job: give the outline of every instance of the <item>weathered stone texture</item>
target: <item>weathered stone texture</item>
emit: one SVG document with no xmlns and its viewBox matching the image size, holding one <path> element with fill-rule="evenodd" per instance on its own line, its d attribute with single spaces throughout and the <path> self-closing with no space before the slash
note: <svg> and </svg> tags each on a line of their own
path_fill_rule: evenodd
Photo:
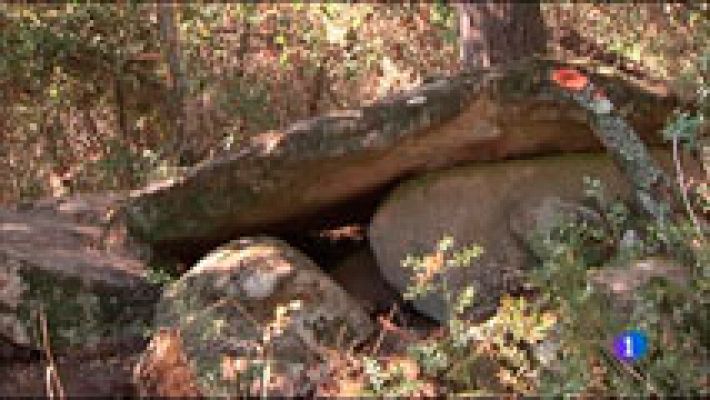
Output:
<svg viewBox="0 0 710 400">
<path fill-rule="evenodd" d="M 300 393 L 298 385 L 305 376 L 306 368 L 319 365 L 329 349 L 342 349 L 362 341 L 374 330 L 368 317 L 352 299 L 303 254 L 282 241 L 266 237 L 252 237 L 233 241 L 212 251 L 177 281 L 166 289 L 156 314 L 156 328 L 179 329 L 187 361 L 193 370 L 201 392 L 209 396 L 232 396 L 237 394 L 234 382 L 238 377 L 225 372 L 223 364 L 235 362 L 253 366 L 263 365 L 264 359 L 270 358 L 275 379 L 282 378 L 290 387 L 281 389 L 283 394 Z M 289 306 L 294 301 L 300 302 L 300 306 L 287 312 L 288 320 L 276 328 L 274 323 L 280 308 Z M 147 355 L 142 363 L 149 365 L 158 362 Z M 271 334 L 269 342 L 264 340 L 264 334 Z"/>
<path fill-rule="evenodd" d="M 53 344 L 60 350 L 70 345 L 85 347 L 109 337 L 128 335 L 140 335 L 152 317 L 152 304 L 157 298 L 158 290 L 146 280 L 146 264 L 121 252 L 115 253 L 97 249 L 96 244 L 102 232 L 99 226 L 76 222 L 64 216 L 38 210 L 16 211 L 0 209 L 0 336 L 18 345 L 39 348 L 40 338 L 36 336 L 38 324 L 37 313 L 41 310 L 46 314 Z"/>
<path fill-rule="evenodd" d="M 329 222 L 322 210 L 344 204 L 358 196 L 383 187 L 403 177 L 468 161 L 495 160 L 603 149 L 590 128 L 585 110 L 570 99 L 563 98 L 549 80 L 550 62 L 532 62 L 502 71 L 479 71 L 434 81 L 411 91 L 388 97 L 362 109 L 343 111 L 296 123 L 280 131 L 268 132 L 254 138 L 236 153 L 223 155 L 191 170 L 183 177 L 153 185 L 135 193 L 126 208 L 127 221 L 132 233 L 156 247 L 172 245 L 177 248 L 186 243 L 215 243 L 276 225 L 287 227 L 297 219 L 301 228 L 319 226 Z M 618 107 L 624 109 L 633 126 L 646 141 L 658 140 L 657 130 L 674 104 L 670 98 L 651 94 L 632 83 L 616 77 L 598 76 L 599 83 Z"/>
</svg>

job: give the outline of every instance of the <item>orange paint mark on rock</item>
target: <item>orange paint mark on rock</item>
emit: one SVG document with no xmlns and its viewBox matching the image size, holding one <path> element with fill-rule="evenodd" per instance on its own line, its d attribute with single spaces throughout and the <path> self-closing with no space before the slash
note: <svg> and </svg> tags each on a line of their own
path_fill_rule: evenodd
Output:
<svg viewBox="0 0 710 400">
<path fill-rule="evenodd" d="M 572 69 L 557 69 L 552 72 L 552 80 L 557 83 L 560 87 L 571 90 L 578 91 L 583 89 L 588 83 L 588 78 L 576 70 Z"/>
</svg>

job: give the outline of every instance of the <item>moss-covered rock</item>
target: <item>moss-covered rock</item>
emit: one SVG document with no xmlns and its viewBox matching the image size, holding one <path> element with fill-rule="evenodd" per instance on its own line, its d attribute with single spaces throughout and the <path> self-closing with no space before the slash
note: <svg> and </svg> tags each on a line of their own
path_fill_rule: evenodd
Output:
<svg viewBox="0 0 710 400">
<path fill-rule="evenodd" d="M 433 169 L 440 169 L 466 161 L 495 160 L 554 154 L 561 152 L 603 150 L 591 129 L 585 110 L 555 90 L 549 78 L 552 62 L 538 60 L 499 70 L 471 72 L 426 83 L 417 89 L 387 97 L 360 109 L 342 111 L 295 123 L 286 128 L 257 135 L 233 154 L 226 154 L 190 170 L 182 177 L 135 192 L 126 209 L 127 221 L 132 233 L 158 248 L 180 248 L 187 243 L 216 243 L 259 231 L 265 226 L 289 227 L 296 221 L 311 228 L 331 223 L 325 209 L 340 206 L 347 212 L 347 201 L 384 187 L 400 178 Z M 650 93 L 629 81 L 616 77 L 604 77 L 592 73 L 591 78 L 607 91 L 618 108 L 631 110 L 627 116 L 636 130 L 647 141 L 659 140 L 657 132 L 674 105 L 670 97 Z"/>
<path fill-rule="evenodd" d="M 296 394 L 308 368 L 322 365 L 329 350 L 342 350 L 359 343 L 373 332 L 373 324 L 357 303 L 303 254 L 282 241 L 266 237 L 251 237 L 233 241 L 212 251 L 176 282 L 166 288 L 156 313 L 156 337 L 137 368 L 138 386 L 154 396 L 166 392 L 161 389 L 170 384 L 174 371 L 157 371 L 169 356 L 156 350 L 160 342 L 171 343 L 184 349 L 186 364 L 192 368 L 200 391 L 207 396 L 230 397 L 240 395 L 245 383 L 254 378 L 253 372 L 264 368 L 268 359 L 276 388 L 273 394 Z M 181 345 L 174 343 L 179 332 Z M 166 341 L 166 335 L 175 337 L 173 341 Z"/>
<path fill-rule="evenodd" d="M 401 261 L 409 254 L 419 255 L 430 251 L 444 235 L 452 235 L 460 247 L 475 244 L 483 246 L 484 254 L 469 268 L 452 270 L 447 281 L 455 292 L 472 283 L 476 288 L 476 302 L 471 312 L 475 316 L 484 316 L 493 311 L 501 294 L 518 288 L 520 272 L 534 264 L 530 252 L 530 230 L 550 223 L 544 219 L 554 216 L 553 209 L 539 217 L 535 212 L 545 198 L 556 197 L 563 204 L 582 204 L 585 196 L 583 179 L 587 176 L 600 179 L 604 183 L 607 195 L 612 199 L 619 195 L 628 200 L 630 195 L 628 182 L 609 156 L 598 154 L 575 154 L 563 156 L 489 163 L 473 164 L 427 174 L 403 183 L 393 191 L 376 212 L 370 225 L 368 236 L 383 275 L 392 286 L 403 292 L 410 283 L 411 274 L 401 266 Z M 431 295 L 414 302 L 415 307 L 424 313 L 441 321 L 446 319 L 445 304 L 440 296 Z M 672 161 L 667 153 L 655 152 L 654 156 L 667 168 L 672 168 Z M 698 167 L 688 169 L 697 174 Z"/>
<path fill-rule="evenodd" d="M 526 203 L 511 213 L 510 222 L 511 233 L 539 260 L 543 260 L 549 257 L 549 243 L 555 236 L 557 228 L 571 225 L 583 226 L 587 229 L 605 233 L 607 228 L 601 215 L 596 210 L 579 203 L 568 202 L 555 197 L 546 197 L 536 202 Z M 584 256 L 591 262 L 601 262 L 607 257 L 611 249 L 608 241 L 593 239 L 584 242 Z"/>
<path fill-rule="evenodd" d="M 60 352 L 70 346 L 90 346 L 108 338 L 124 337 L 128 335 L 141 335 L 152 317 L 152 307 L 159 291 L 146 280 L 145 266 L 142 261 L 98 248 L 98 241 L 102 229 L 96 225 L 82 224 L 71 219 L 45 212 L 0 210 L 0 323 L 0 336 L 18 345 L 40 349 L 39 313 L 45 313 L 52 345 Z"/>
</svg>

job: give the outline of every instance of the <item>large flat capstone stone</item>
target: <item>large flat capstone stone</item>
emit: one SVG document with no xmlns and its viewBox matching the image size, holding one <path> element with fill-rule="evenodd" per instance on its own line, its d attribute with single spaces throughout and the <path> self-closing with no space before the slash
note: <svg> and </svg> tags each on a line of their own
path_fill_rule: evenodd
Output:
<svg viewBox="0 0 710 400">
<path fill-rule="evenodd" d="M 424 84 L 419 88 L 391 96 L 360 109 L 343 111 L 295 123 L 285 129 L 257 135 L 231 152 L 193 168 L 181 177 L 153 184 L 134 193 L 125 210 L 128 226 L 133 234 L 155 247 L 179 247 L 200 242 L 212 245 L 274 226 L 305 228 L 315 228 L 328 224 L 332 214 L 347 219 L 353 213 L 352 200 L 419 172 L 445 168 L 465 161 L 498 160 L 567 152 L 600 151 L 601 147 L 591 130 L 584 110 L 560 96 L 549 79 L 552 63 L 538 60 L 500 71 L 470 72 Z M 623 78 L 591 74 L 591 79 L 606 92 L 643 138 L 652 142 L 674 104 L 670 97 L 656 94 Z M 341 207 L 337 213 L 323 212 L 333 207 Z"/>
</svg>

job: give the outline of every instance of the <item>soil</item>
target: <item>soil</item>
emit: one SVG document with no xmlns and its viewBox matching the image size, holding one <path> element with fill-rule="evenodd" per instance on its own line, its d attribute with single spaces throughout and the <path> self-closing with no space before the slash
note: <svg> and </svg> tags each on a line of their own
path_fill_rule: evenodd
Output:
<svg viewBox="0 0 710 400">
<path fill-rule="evenodd" d="M 57 357 L 56 362 L 58 374 L 67 397 L 87 396 L 108 397 L 135 397 L 136 393 L 131 382 L 132 370 L 145 344 L 144 340 L 136 339 L 131 343 L 124 343 L 112 349 L 104 349 L 100 353 L 92 355 L 73 353 Z M 47 396 L 46 387 L 46 372 L 47 362 L 39 352 L 30 352 L 2 343 L 3 353 L 0 357 L 0 397 L 42 397 Z"/>
</svg>

